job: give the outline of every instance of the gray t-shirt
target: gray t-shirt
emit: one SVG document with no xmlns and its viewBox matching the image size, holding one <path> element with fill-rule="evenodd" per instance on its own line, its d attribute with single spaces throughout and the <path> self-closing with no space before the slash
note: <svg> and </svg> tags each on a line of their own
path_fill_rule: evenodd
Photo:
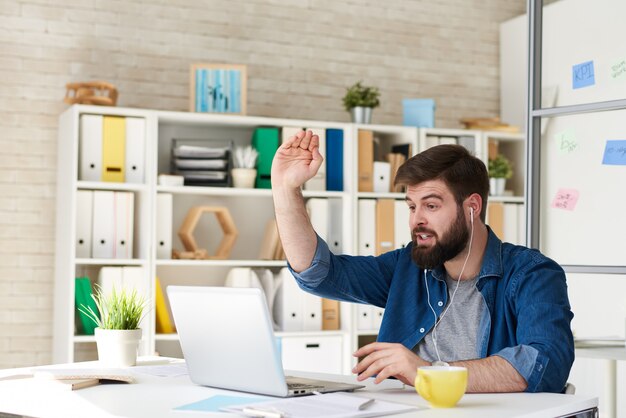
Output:
<svg viewBox="0 0 626 418">
<path fill-rule="evenodd" d="M 469 280 L 460 281 L 452 304 L 436 327 L 436 334 L 437 346 L 441 360 L 447 362 L 479 358 L 477 344 L 479 323 L 484 309 L 486 309 L 484 299 L 476 287 L 477 278 Z M 413 348 L 414 352 L 426 361 L 433 362 L 438 360 L 433 339 L 433 329 Z M 447 275 L 446 280 L 448 291 L 448 301 L 442 313 L 450 304 L 454 290 L 457 285 L 457 281 Z"/>
</svg>

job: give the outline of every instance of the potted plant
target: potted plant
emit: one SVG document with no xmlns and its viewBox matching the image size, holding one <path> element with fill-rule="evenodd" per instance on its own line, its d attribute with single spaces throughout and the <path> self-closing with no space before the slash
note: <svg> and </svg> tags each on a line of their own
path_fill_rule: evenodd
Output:
<svg viewBox="0 0 626 418">
<path fill-rule="evenodd" d="M 107 294 L 98 286 L 96 293 L 92 296 L 97 307 L 97 312 L 90 307 L 82 305 L 78 309 L 96 323 L 95 335 L 99 361 L 108 367 L 119 367 L 132 366 L 136 364 L 138 344 L 141 338 L 142 331 L 139 325 L 145 313 L 147 304 L 145 298 L 137 293 L 136 289 L 129 290 L 123 288 L 119 290 L 113 289 Z"/>
<path fill-rule="evenodd" d="M 380 102 L 379 98 L 380 94 L 378 88 L 374 87 L 363 86 L 361 80 L 350 87 L 346 89 L 346 93 L 343 99 L 343 104 L 346 110 L 351 112 L 351 118 L 353 123 L 370 123 L 371 119 L 372 109 L 379 106 Z"/>
<path fill-rule="evenodd" d="M 511 162 L 502 154 L 498 154 L 496 158 L 488 160 L 488 172 L 490 179 L 490 194 L 500 196 L 504 194 L 506 180 L 512 177 L 513 173 Z"/>
<path fill-rule="evenodd" d="M 252 146 L 241 147 L 237 146 L 234 151 L 234 156 L 233 161 L 234 167 L 231 171 L 233 182 L 233 186 L 237 188 L 254 188 L 257 170 L 255 169 L 258 153 Z"/>
</svg>

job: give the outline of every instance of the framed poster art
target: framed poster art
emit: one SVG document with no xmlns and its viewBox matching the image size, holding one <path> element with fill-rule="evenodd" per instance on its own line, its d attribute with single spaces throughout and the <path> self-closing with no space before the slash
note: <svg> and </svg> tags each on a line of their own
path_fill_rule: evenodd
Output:
<svg viewBox="0 0 626 418">
<path fill-rule="evenodd" d="M 246 65 L 222 64 L 192 64 L 190 74 L 190 112 L 223 113 L 245 115 L 246 111 L 247 88 L 246 71 Z"/>
</svg>

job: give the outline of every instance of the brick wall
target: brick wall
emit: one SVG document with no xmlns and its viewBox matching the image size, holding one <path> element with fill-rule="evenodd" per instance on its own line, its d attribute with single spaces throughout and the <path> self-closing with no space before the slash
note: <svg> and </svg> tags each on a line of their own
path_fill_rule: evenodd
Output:
<svg viewBox="0 0 626 418">
<path fill-rule="evenodd" d="M 51 347 L 57 116 L 68 106 L 62 103 L 66 82 L 99 79 L 114 83 L 120 91 L 119 106 L 179 110 L 187 110 L 189 65 L 195 62 L 248 64 L 248 115 L 345 121 L 349 119 L 340 102 L 346 86 L 360 80 L 380 87 L 382 106 L 375 111 L 373 123 L 401 124 L 401 98 L 426 97 L 437 99 L 437 127 L 456 127 L 461 116 L 498 116 L 498 23 L 525 12 L 526 0 L 389 0 L 385 1 L 363 0 L 253 0 L 205 1 L 179 0 L 159 1 L 135 0 L 28 0 L 0 1 L 0 368 L 51 362 Z"/>
</svg>

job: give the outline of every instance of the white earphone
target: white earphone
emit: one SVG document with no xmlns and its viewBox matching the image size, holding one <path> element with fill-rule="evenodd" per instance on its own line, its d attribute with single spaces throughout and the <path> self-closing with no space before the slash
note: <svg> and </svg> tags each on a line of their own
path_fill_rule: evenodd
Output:
<svg viewBox="0 0 626 418">
<path fill-rule="evenodd" d="M 473 216 L 474 212 L 473 207 L 470 207 L 470 221 L 473 227 Z"/>
</svg>

